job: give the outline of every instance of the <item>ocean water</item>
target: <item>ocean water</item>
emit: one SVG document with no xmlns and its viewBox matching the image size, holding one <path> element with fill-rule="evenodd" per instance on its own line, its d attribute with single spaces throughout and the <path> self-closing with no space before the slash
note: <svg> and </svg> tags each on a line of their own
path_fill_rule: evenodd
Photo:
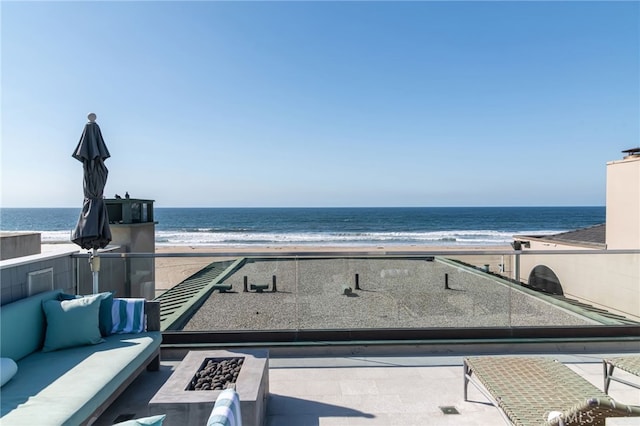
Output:
<svg viewBox="0 0 640 426">
<path fill-rule="evenodd" d="M 540 235 L 551 234 L 605 223 L 605 206 L 588 207 L 436 207 L 414 208 L 154 208 L 157 246 L 180 245 L 222 247 L 263 246 L 376 246 L 388 245 L 471 246 L 503 245 L 511 243 L 513 234 Z M 40 231 L 44 243 L 69 242 L 71 232 L 77 221 L 81 208 L 1 208 L 0 213 L 0 231 Z"/>
</svg>

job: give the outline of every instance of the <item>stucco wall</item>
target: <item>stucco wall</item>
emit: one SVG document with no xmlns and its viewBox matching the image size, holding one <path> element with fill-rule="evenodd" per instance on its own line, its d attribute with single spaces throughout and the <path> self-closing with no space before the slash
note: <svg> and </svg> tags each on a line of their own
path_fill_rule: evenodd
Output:
<svg viewBox="0 0 640 426">
<path fill-rule="evenodd" d="M 606 228 L 606 243 L 608 249 L 635 249 L 640 248 L 640 155 L 621 160 L 607 163 Z"/>
<path fill-rule="evenodd" d="M 28 273 L 52 268 L 53 272 L 53 288 L 62 290 L 68 293 L 75 293 L 74 262 L 70 253 L 63 253 L 59 254 L 40 254 L 13 259 L 0 262 L 0 306 L 23 298 L 28 297 Z"/>
<path fill-rule="evenodd" d="M 0 260 L 11 259 L 30 255 L 39 254 L 41 251 L 41 233 L 11 232 L 0 232 Z"/>
<path fill-rule="evenodd" d="M 0 306 L 29 296 L 28 285 L 29 273 L 51 269 L 53 274 L 53 289 L 60 289 L 67 293 L 74 294 L 92 294 L 92 275 L 87 258 L 74 258 L 72 254 L 82 252 L 76 249 L 68 250 L 63 250 L 44 253 L 12 259 L 0 261 Z M 129 288 L 130 284 L 126 276 L 128 272 L 125 260 L 120 258 L 102 259 L 99 280 L 99 291 L 116 291 L 117 297 L 130 297 Z M 125 252 L 125 247 L 113 247 L 109 252 Z"/>
<path fill-rule="evenodd" d="M 615 254 L 553 255 L 549 254 L 541 255 L 528 255 L 521 255 L 521 280 L 526 283 L 529 275 L 535 266 L 544 265 L 550 268 L 559 279 L 564 291 L 564 295 L 631 318 L 640 319 L 640 254 Z M 531 241 L 531 250 L 577 250 L 579 247 L 552 245 Z"/>
</svg>

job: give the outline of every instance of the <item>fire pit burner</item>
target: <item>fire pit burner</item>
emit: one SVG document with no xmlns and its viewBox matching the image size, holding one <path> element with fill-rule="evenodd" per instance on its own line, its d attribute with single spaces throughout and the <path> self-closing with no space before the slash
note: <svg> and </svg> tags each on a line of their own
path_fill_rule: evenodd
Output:
<svg viewBox="0 0 640 426">
<path fill-rule="evenodd" d="M 198 370 L 191 380 L 186 390 L 189 391 L 201 391 L 222 390 L 230 387 L 234 387 L 244 361 L 244 357 L 236 357 L 232 358 L 205 358 Z"/>
<path fill-rule="evenodd" d="M 215 362 L 226 361 L 227 365 L 233 360 L 243 364 L 235 380 L 234 386 L 240 401 L 241 415 L 244 426 L 261 426 L 265 425 L 267 402 L 269 394 L 269 351 L 265 349 L 248 349 L 239 350 L 198 350 L 190 351 L 186 354 L 173 372 L 149 402 L 148 407 L 148 415 L 166 414 L 164 422 L 168 425 L 205 425 L 211 413 L 215 401 L 223 390 L 216 390 L 212 389 L 195 391 L 189 390 L 197 372 L 206 368 L 210 360 Z M 167 354 L 173 353 L 168 349 Z M 179 349 L 176 354 L 181 354 Z"/>
</svg>

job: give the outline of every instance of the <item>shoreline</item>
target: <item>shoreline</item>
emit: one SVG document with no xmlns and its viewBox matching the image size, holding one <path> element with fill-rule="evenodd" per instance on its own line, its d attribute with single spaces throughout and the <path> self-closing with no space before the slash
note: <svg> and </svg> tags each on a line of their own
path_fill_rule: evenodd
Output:
<svg viewBox="0 0 640 426">
<path fill-rule="evenodd" d="M 206 253 L 249 252 L 263 253 L 296 252 L 304 253 L 313 252 L 363 252 L 367 253 L 372 252 L 388 253 L 399 252 L 417 252 L 421 253 L 438 252 L 463 251 L 472 251 L 476 252 L 485 251 L 509 251 L 514 249 L 508 244 L 500 245 L 468 245 L 464 246 L 446 245 L 390 245 L 386 246 L 376 245 L 252 245 L 234 246 L 230 245 L 222 247 L 218 246 L 190 245 L 164 245 L 155 247 L 155 253 L 159 254 L 174 253 Z"/>
</svg>

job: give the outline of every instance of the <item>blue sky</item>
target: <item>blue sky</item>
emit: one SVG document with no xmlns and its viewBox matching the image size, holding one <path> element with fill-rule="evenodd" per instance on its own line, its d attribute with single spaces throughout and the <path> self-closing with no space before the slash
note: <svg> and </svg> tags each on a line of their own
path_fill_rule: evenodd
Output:
<svg viewBox="0 0 640 426">
<path fill-rule="evenodd" d="M 159 207 L 455 206 L 605 205 L 606 162 L 622 158 L 621 150 L 640 146 L 640 11 L 639 2 L 1 2 L 1 205 L 5 207 L 82 207 L 82 165 L 71 157 L 89 112 L 95 112 L 111 155 L 105 196 L 129 192 L 132 197 L 154 199 Z"/>
</svg>

